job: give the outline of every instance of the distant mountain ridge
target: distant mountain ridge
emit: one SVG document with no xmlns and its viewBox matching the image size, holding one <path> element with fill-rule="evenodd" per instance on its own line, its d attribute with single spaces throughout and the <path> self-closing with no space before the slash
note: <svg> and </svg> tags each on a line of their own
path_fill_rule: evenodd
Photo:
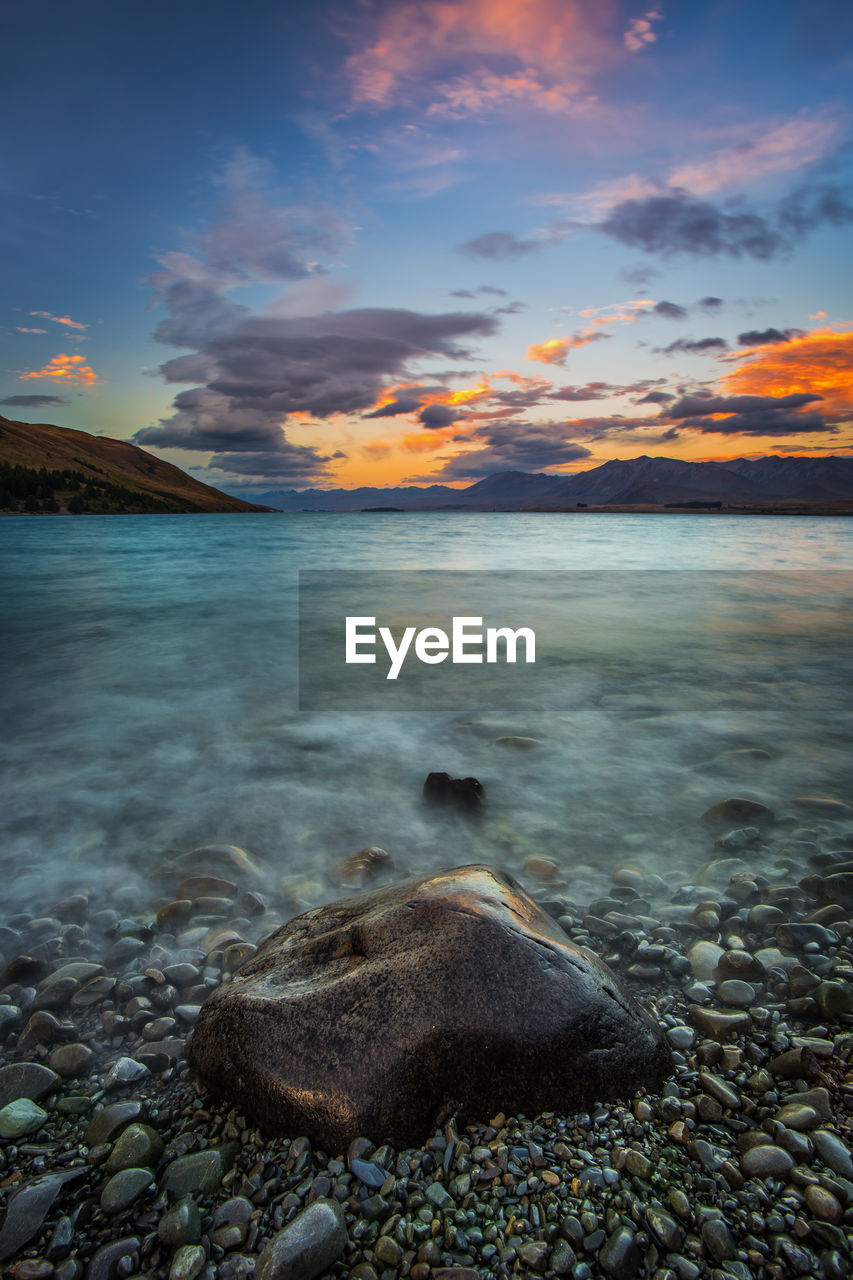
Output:
<svg viewBox="0 0 853 1280">
<path fill-rule="evenodd" d="M 823 458 L 770 456 L 754 460 L 742 458 L 727 462 L 689 462 L 678 459 L 644 456 L 628 460 L 613 459 L 597 467 L 568 476 L 512 471 L 495 473 L 461 490 L 447 486 L 341 489 L 273 490 L 253 495 L 253 500 L 286 511 L 359 510 L 389 505 L 407 510 L 511 510 L 610 505 L 660 505 L 690 502 L 753 503 L 780 501 L 820 502 L 853 501 L 853 458 L 833 456 Z"/>
</svg>

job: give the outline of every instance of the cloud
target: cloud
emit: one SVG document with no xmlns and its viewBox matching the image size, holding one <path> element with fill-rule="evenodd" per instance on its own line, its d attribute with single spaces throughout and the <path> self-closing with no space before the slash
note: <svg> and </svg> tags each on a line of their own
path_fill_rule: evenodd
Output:
<svg viewBox="0 0 853 1280">
<path fill-rule="evenodd" d="M 0 404 L 7 406 L 34 408 L 68 404 L 67 400 L 59 396 L 34 394 L 32 395 L 12 395 L 0 400 Z"/>
<path fill-rule="evenodd" d="M 677 304 L 667 301 L 658 301 L 651 310 L 654 314 L 667 319 L 680 320 L 686 318 L 687 312 L 685 308 Z"/>
<path fill-rule="evenodd" d="M 657 390 L 650 392 L 636 401 L 637 404 L 652 403 L 664 405 L 677 398 L 674 394 L 667 392 Z"/>
<path fill-rule="evenodd" d="M 772 213 L 765 215 L 738 208 L 730 212 L 681 188 L 672 187 L 656 194 L 623 200 L 612 208 L 605 219 L 595 224 L 601 232 L 630 247 L 665 256 L 675 255 L 749 257 L 764 262 L 789 253 L 795 242 L 821 226 L 843 227 L 853 222 L 853 208 L 842 188 L 831 183 L 802 185 L 780 201 Z"/>
<path fill-rule="evenodd" d="M 601 231 L 628 246 L 667 256 L 680 253 L 702 256 L 728 255 L 734 257 L 748 256 L 761 260 L 768 260 L 779 254 L 786 246 L 785 238 L 761 216 L 751 213 L 726 213 L 709 202 L 697 199 L 683 191 L 620 202 L 612 209 L 608 217 L 598 225 Z"/>
<path fill-rule="evenodd" d="M 636 18 L 631 20 L 623 38 L 624 47 L 630 52 L 639 52 L 657 40 L 657 36 L 652 27 L 653 22 L 662 21 L 662 15 L 657 9 L 650 9 L 643 18 Z"/>
<path fill-rule="evenodd" d="M 781 410 L 769 409 L 753 414 L 733 414 L 720 419 L 698 417 L 685 419 L 680 423 L 681 427 L 698 430 L 705 434 L 744 435 L 760 437 L 780 437 L 814 433 L 835 433 L 837 428 L 828 426 L 820 413 L 812 412 L 804 414 L 786 413 Z"/>
<path fill-rule="evenodd" d="M 687 395 L 662 411 L 661 417 L 677 420 L 681 428 L 697 430 L 705 434 L 745 435 L 761 437 L 777 437 L 824 432 L 834 433 L 838 428 L 827 425 L 824 415 L 817 411 L 798 412 L 806 406 L 823 398 L 816 393 L 794 393 L 783 396 L 751 396 Z"/>
<path fill-rule="evenodd" d="M 786 409 L 797 409 L 821 399 L 820 394 L 797 393 L 781 397 L 744 395 L 740 396 L 690 395 L 683 396 L 661 415 L 670 418 L 688 418 L 695 415 L 743 413 L 747 414 Z"/>
<path fill-rule="evenodd" d="M 284 200 L 273 184 L 270 165 L 244 148 L 238 148 L 214 179 L 220 193 L 221 216 L 199 234 L 189 237 L 187 250 L 164 253 L 158 260 L 163 270 L 152 277 L 151 282 L 162 296 L 172 285 L 195 285 L 217 291 L 253 282 L 299 281 L 325 270 L 320 258 L 337 254 L 351 242 L 351 229 L 337 213 L 320 204 L 299 204 Z"/>
<path fill-rule="evenodd" d="M 845 191 L 836 184 L 830 182 L 801 184 L 780 203 L 779 214 L 780 224 L 786 231 L 800 237 L 822 225 L 827 224 L 834 227 L 843 227 L 853 222 L 853 207 L 848 200 Z"/>
<path fill-rule="evenodd" d="M 473 290 L 461 289 L 452 291 L 451 296 L 462 298 L 472 299 L 478 295 L 492 295 L 498 297 L 508 297 L 509 295 L 506 290 L 488 285 L 483 285 Z"/>
<path fill-rule="evenodd" d="M 143 446 L 212 452 L 214 466 L 238 473 L 304 480 L 322 476 L 334 458 L 307 445 L 293 445 L 283 429 L 289 416 L 318 419 L 367 412 L 376 417 L 416 411 L 426 403 L 424 389 L 405 386 L 412 365 L 433 357 L 455 360 L 469 357 L 468 341 L 497 332 L 496 316 L 479 311 L 425 314 L 403 309 L 353 308 L 294 313 L 294 297 L 322 268 L 316 257 L 339 247 L 343 233 L 339 220 L 327 211 L 282 203 L 270 185 L 266 165 L 239 151 L 220 176 L 225 215 L 194 239 L 192 252 L 164 253 L 152 282 L 166 312 L 152 335 L 161 344 L 188 349 L 165 362 L 159 370 L 167 382 L 186 386 L 175 396 L 173 416 L 138 431 L 133 439 Z M 247 284 L 284 283 L 287 291 L 258 313 L 232 296 L 234 290 Z M 402 385 L 389 397 L 386 393 L 395 382 Z"/>
<path fill-rule="evenodd" d="M 32 334 L 44 334 L 48 332 L 46 329 L 41 328 L 17 326 L 16 327 L 17 332 Z"/>
<path fill-rule="evenodd" d="M 710 295 L 704 297 L 698 301 L 697 305 L 702 308 L 708 310 L 715 310 L 724 305 L 724 300 L 716 296 Z"/>
<path fill-rule="evenodd" d="M 538 230 L 525 239 L 520 238 L 512 233 L 504 231 L 489 232 L 457 245 L 457 249 L 471 257 L 503 261 L 515 259 L 540 250 L 550 244 L 558 243 L 564 239 L 573 228 L 574 224 L 564 220 L 557 220 Z"/>
<path fill-rule="evenodd" d="M 592 455 L 585 446 L 566 438 L 571 432 L 571 424 L 557 423 L 497 422 L 480 428 L 468 438 L 467 442 L 473 441 L 477 447 L 447 460 L 434 479 L 478 479 L 501 471 L 514 470 L 529 472 L 547 471 Z"/>
<path fill-rule="evenodd" d="M 352 25 L 352 38 L 356 48 L 347 65 L 355 103 L 377 108 L 429 97 L 428 113 L 454 117 L 510 105 L 525 104 L 548 110 L 565 109 L 575 98 L 584 99 L 586 82 L 616 53 L 610 32 L 615 11 L 612 0 L 601 0 L 595 7 L 579 0 L 404 0 L 379 10 L 376 18 Z"/>
<path fill-rule="evenodd" d="M 95 372 L 85 361 L 85 357 L 77 354 L 71 355 L 62 353 L 51 358 L 41 370 L 19 372 L 19 380 L 49 379 L 88 386 L 95 385 L 99 380 Z"/>
<path fill-rule="evenodd" d="M 418 415 L 421 423 L 426 429 L 434 430 L 448 427 L 457 421 L 460 416 L 460 408 L 440 403 L 433 403 L 424 407 Z"/>
<path fill-rule="evenodd" d="M 567 337 L 549 339 L 540 344 L 535 344 L 528 346 L 525 353 L 528 360 L 551 365 L 564 365 L 569 351 L 612 336 L 590 326 Z"/>
<path fill-rule="evenodd" d="M 329 459 L 304 445 L 296 449 L 287 439 L 282 426 L 290 413 L 318 418 L 372 410 L 374 416 L 385 416 L 377 404 L 389 380 L 401 376 L 409 364 L 430 355 L 457 357 L 468 355 L 462 340 L 492 333 L 498 328 L 494 317 L 479 313 L 422 314 L 403 310 L 361 309 L 308 317 L 259 317 L 209 300 L 202 306 L 195 291 L 178 295 L 171 289 L 166 297 L 172 305 L 186 303 L 190 314 L 175 313 L 156 331 L 161 340 L 171 341 L 178 333 L 193 333 L 198 351 L 165 363 L 161 370 L 167 381 L 184 381 L 188 372 L 203 372 L 206 385 L 181 392 L 174 398 L 175 414 L 157 426 L 141 429 L 134 438 L 140 445 L 212 451 L 237 455 L 238 471 L 248 470 L 247 453 L 255 451 L 255 473 L 285 475 L 293 468 L 293 482 L 323 473 Z M 408 412 L 420 407 L 421 397 L 413 395 L 392 406 L 394 412 Z"/>
<path fill-rule="evenodd" d="M 812 164 L 835 144 L 839 127 L 837 122 L 828 118 L 811 119 L 802 116 L 768 128 L 731 146 L 720 149 L 707 158 L 693 161 L 676 168 L 669 174 L 668 185 L 673 188 L 683 188 L 698 196 L 707 195 L 720 190 L 749 185 L 770 175 L 789 173 Z"/>
<path fill-rule="evenodd" d="M 738 353 L 728 358 L 736 365 L 721 378 L 721 385 L 725 391 L 736 394 L 785 395 L 807 392 L 822 397 L 822 414 L 831 420 L 840 421 L 853 417 L 853 330 L 825 328 L 790 338 L 788 342 L 764 347 L 750 353 Z"/>
<path fill-rule="evenodd" d="M 663 354 L 672 355 L 680 353 L 702 355 L 713 355 L 728 351 L 728 343 L 722 337 L 709 337 L 697 340 L 679 339 L 662 348 L 655 349 Z"/>
<path fill-rule="evenodd" d="M 74 320 L 66 316 L 55 316 L 46 311 L 38 310 L 34 310 L 29 313 L 31 316 L 49 320 L 53 322 L 75 330 L 85 330 L 89 325 Z"/>
<path fill-rule="evenodd" d="M 546 397 L 550 400 L 569 402 L 583 402 L 601 399 L 622 393 L 624 388 L 601 382 L 592 382 L 580 387 L 565 387 L 548 392 Z"/>
<path fill-rule="evenodd" d="M 738 335 L 738 342 L 743 346 L 755 346 L 768 345 L 788 342 L 794 337 L 804 337 L 804 331 L 796 328 L 781 330 L 771 327 L 764 330 L 752 330 L 744 332 Z"/>
</svg>

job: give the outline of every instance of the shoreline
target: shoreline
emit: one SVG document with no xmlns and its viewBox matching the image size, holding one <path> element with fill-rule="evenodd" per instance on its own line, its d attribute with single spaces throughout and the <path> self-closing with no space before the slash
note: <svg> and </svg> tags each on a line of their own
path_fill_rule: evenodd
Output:
<svg viewBox="0 0 853 1280">
<path fill-rule="evenodd" d="M 298 1274 L 372 1280 L 570 1275 L 576 1280 L 656 1275 L 667 1280 L 739 1280 L 807 1274 L 819 1280 L 843 1280 L 853 1251 L 853 900 L 849 890 L 850 820 L 846 808 L 823 803 L 811 814 L 778 822 L 763 836 L 749 827 L 709 841 L 703 872 L 674 886 L 643 870 L 641 857 L 616 868 L 607 894 L 593 903 L 572 901 L 569 883 L 545 865 L 520 873 L 526 887 L 574 940 L 604 957 L 665 1024 L 676 1073 L 660 1092 L 566 1116 L 458 1118 L 404 1152 L 358 1140 L 345 1152 L 323 1152 L 303 1137 L 268 1138 L 239 1112 L 197 1091 L 184 1057 L 199 1003 L 295 908 L 255 864 L 217 847 L 186 854 L 169 887 L 144 908 L 121 890 L 109 901 L 83 891 L 11 916 L 0 931 L 2 1061 L 28 1063 L 18 1135 L 3 1134 L 0 1176 L 6 1196 L 22 1186 L 1 1230 L 30 1232 L 4 1260 L 15 1280 L 102 1280 L 139 1275 L 174 1280 L 248 1280 L 263 1249 L 314 1201 L 336 1200 L 344 1214 L 348 1241 L 329 1269 Z M 8 1064 L 0 1072 L 4 1103 L 12 1086 Z M 53 1176 L 51 1204 L 36 1190 Z"/>
</svg>

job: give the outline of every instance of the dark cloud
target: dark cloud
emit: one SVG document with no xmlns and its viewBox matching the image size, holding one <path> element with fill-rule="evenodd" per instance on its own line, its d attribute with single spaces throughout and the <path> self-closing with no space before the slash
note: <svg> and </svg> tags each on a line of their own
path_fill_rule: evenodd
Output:
<svg viewBox="0 0 853 1280">
<path fill-rule="evenodd" d="M 745 346 L 752 346 L 776 344 L 789 342 L 792 338 L 804 336 L 804 331 L 796 328 L 781 330 L 772 327 L 765 330 L 752 330 L 744 332 L 738 335 L 738 343 Z"/>
<path fill-rule="evenodd" d="M 678 420 L 679 426 L 711 434 L 766 436 L 786 436 L 804 433 L 824 432 L 835 433 L 838 429 L 827 424 L 822 414 L 816 411 L 798 412 L 805 406 L 821 399 L 817 394 L 795 393 L 781 397 L 740 395 L 742 396 L 686 395 L 675 404 L 662 411 L 662 418 Z M 726 417 L 711 417 L 722 413 Z"/>
<path fill-rule="evenodd" d="M 672 393 L 661 391 L 653 391 L 634 402 L 638 404 L 653 403 L 663 405 L 677 398 Z"/>
<path fill-rule="evenodd" d="M 361 415 L 365 419 L 374 419 L 386 417 L 392 417 L 413 412 L 419 409 L 423 399 L 412 395 L 399 397 L 388 403 L 368 413 Z"/>
<path fill-rule="evenodd" d="M 698 301 L 697 305 L 702 308 L 708 310 L 714 310 L 725 304 L 724 300 L 718 297 L 710 295 L 704 297 Z"/>
<path fill-rule="evenodd" d="M 681 189 L 672 189 L 653 196 L 626 200 L 616 205 L 598 226 L 601 231 L 630 247 L 666 256 L 681 253 L 699 256 L 749 257 L 765 262 L 788 253 L 795 242 L 822 225 L 841 227 L 853 223 L 853 208 L 844 189 L 831 182 L 811 183 L 797 188 L 779 202 L 771 214 L 765 215 L 736 207 L 728 209 L 694 196 Z M 719 299 L 705 298 L 698 305 L 712 308 L 720 304 Z"/>
<path fill-rule="evenodd" d="M 167 381 L 186 382 L 189 376 L 203 378 L 204 385 L 180 392 L 174 400 L 175 414 L 157 426 L 141 429 L 133 439 L 140 445 L 214 451 L 221 467 L 233 451 L 237 473 L 291 476 L 294 482 L 323 475 L 329 459 L 307 446 L 291 446 L 281 427 L 288 414 L 299 411 L 321 419 L 337 413 L 370 411 L 390 379 L 402 377 L 408 364 L 428 356 L 466 357 L 465 339 L 494 333 L 499 323 L 493 316 L 473 311 L 430 315 L 404 310 L 358 309 L 302 318 L 257 316 L 197 282 L 178 282 L 168 287 L 164 298 L 172 313 L 155 331 L 159 341 L 197 346 L 194 352 L 164 363 L 161 370 Z M 387 414 L 417 410 L 423 399 L 415 394 L 406 398 L 412 407 L 386 407 Z"/>
<path fill-rule="evenodd" d="M 492 295 L 498 297 L 507 297 L 509 296 L 506 290 L 496 287 L 488 285 L 483 285 L 474 290 L 461 289 L 452 291 L 451 296 L 455 297 L 471 299 L 479 295 Z"/>
<path fill-rule="evenodd" d="M 0 400 L 0 404 L 7 406 L 31 408 L 36 408 L 68 404 L 67 400 L 58 396 L 35 394 L 12 395 Z"/>
<path fill-rule="evenodd" d="M 608 396 L 622 393 L 624 388 L 601 382 L 593 382 L 581 387 L 564 387 L 547 393 L 547 399 L 573 403 L 602 399 Z"/>
<path fill-rule="evenodd" d="M 496 422 L 480 428 L 466 439 L 476 442 L 477 448 L 466 454 L 457 456 L 449 460 L 435 479 L 478 479 L 501 471 L 514 470 L 529 472 L 542 472 L 591 455 L 590 450 L 577 442 L 565 439 L 572 429 L 572 424 L 554 423 Z"/>
<path fill-rule="evenodd" d="M 817 432 L 836 434 L 839 428 L 827 425 L 822 415 L 815 411 L 803 414 L 789 413 L 782 410 L 768 409 L 752 414 L 734 414 L 722 419 L 696 417 L 684 419 L 679 426 L 689 428 L 712 434 L 737 434 L 757 436 L 786 436 Z"/>
<path fill-rule="evenodd" d="M 670 355 L 681 353 L 705 355 L 714 354 L 728 350 L 728 344 L 722 337 L 710 337 L 698 340 L 679 339 L 662 348 L 655 349 L 663 354 Z"/>
<path fill-rule="evenodd" d="M 669 418 L 685 418 L 698 414 L 735 413 L 753 413 L 765 410 L 790 409 L 797 409 L 824 398 L 818 394 L 808 393 L 795 393 L 783 397 L 740 395 L 736 396 L 723 396 L 696 394 L 683 396 L 677 403 L 665 411 L 662 416 Z"/>
<path fill-rule="evenodd" d="M 513 259 L 535 251 L 542 247 L 542 242 L 520 239 L 510 232 L 497 231 L 478 236 L 457 246 L 459 250 L 473 257 L 500 260 Z"/>
<path fill-rule="evenodd" d="M 438 403 L 433 403 L 423 408 L 419 415 L 419 420 L 424 427 L 432 430 L 446 427 L 459 420 L 461 415 L 459 407 Z"/>
<path fill-rule="evenodd" d="M 668 194 L 625 200 L 614 207 L 598 229 L 628 246 L 666 255 L 681 253 L 704 256 L 728 255 L 736 258 L 744 255 L 761 260 L 770 260 L 786 248 L 785 238 L 762 216 L 751 213 L 727 213 L 711 203 L 679 191 Z"/>
<path fill-rule="evenodd" d="M 687 312 L 685 308 L 677 304 L 665 300 L 657 302 L 651 310 L 651 313 L 667 319 L 680 320 L 686 318 Z"/>
<path fill-rule="evenodd" d="M 835 227 L 845 226 L 853 222 L 853 209 L 843 188 L 831 182 L 824 182 L 799 186 L 781 202 L 779 210 L 779 223 L 785 230 L 799 237 L 825 224 Z"/>
</svg>

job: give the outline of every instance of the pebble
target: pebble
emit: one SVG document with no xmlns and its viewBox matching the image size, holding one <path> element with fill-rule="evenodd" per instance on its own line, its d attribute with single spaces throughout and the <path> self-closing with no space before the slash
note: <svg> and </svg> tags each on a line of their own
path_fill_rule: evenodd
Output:
<svg viewBox="0 0 853 1280">
<path fill-rule="evenodd" d="M 157 1229 L 159 1238 L 168 1245 L 198 1244 L 201 1238 L 201 1220 L 198 1207 L 192 1197 L 186 1196 L 160 1216 Z"/>
<path fill-rule="evenodd" d="M 788 1152 L 773 1144 L 764 1144 L 750 1148 L 741 1158 L 741 1169 L 747 1178 L 785 1178 L 793 1167 L 794 1161 Z"/>
<path fill-rule="evenodd" d="M 106 1163 L 106 1170 L 111 1173 L 124 1169 L 134 1167 L 154 1168 L 163 1154 L 164 1144 L 158 1133 L 146 1124 L 135 1122 L 125 1127 L 116 1140 Z"/>
<path fill-rule="evenodd" d="M 848 1148 L 838 1134 L 830 1130 L 822 1129 L 815 1129 L 810 1136 L 819 1157 L 834 1172 L 848 1179 L 853 1181 L 853 1158 Z"/>
<path fill-rule="evenodd" d="M 95 1061 L 95 1055 L 91 1048 L 84 1044 L 75 1042 L 61 1046 L 52 1051 L 48 1059 L 49 1067 L 59 1075 L 66 1078 L 79 1075 L 89 1070 Z"/>
<path fill-rule="evenodd" d="M 42 1128 L 48 1118 L 48 1113 L 30 1098 L 19 1098 L 0 1109 L 0 1137 L 7 1139 L 19 1138 L 33 1133 Z"/>
<path fill-rule="evenodd" d="M 340 1273 L 354 1280 L 478 1280 L 483 1276 L 569 1276 L 573 1280 L 748 1280 L 845 1279 L 851 1272 L 849 1221 L 853 1208 L 853 1162 L 842 1124 L 844 1100 L 836 1070 L 853 1056 L 853 956 L 850 949 L 853 853 L 822 833 L 823 819 L 803 838 L 788 825 L 747 836 L 732 822 L 721 828 L 724 848 L 693 883 L 679 886 L 645 873 L 636 841 L 637 862 L 619 868 L 606 892 L 567 899 L 559 858 L 526 867 L 546 907 L 582 945 L 591 945 L 631 980 L 663 1026 L 675 1060 L 675 1074 L 660 1093 L 576 1115 L 456 1119 L 417 1150 L 400 1152 L 357 1138 L 344 1158 L 305 1141 L 260 1134 L 250 1120 L 195 1092 L 183 1058 L 200 1006 L 228 970 L 289 912 L 273 889 L 249 903 L 241 890 L 251 876 L 232 868 L 228 888 L 204 882 L 205 866 L 185 863 L 179 894 L 164 908 L 139 909 L 132 895 L 118 888 L 108 910 L 93 897 L 76 923 L 44 907 L 0 930 L 0 949 L 13 958 L 0 989 L 0 1035 L 31 1060 L 0 1065 L 0 1110 L 23 1100 L 38 1108 L 38 1128 L 4 1140 L 0 1165 L 10 1199 L 0 1233 L 0 1258 L 13 1280 L 142 1280 L 296 1280 Z M 322 872 L 307 895 L 326 892 Z"/>
<path fill-rule="evenodd" d="M 150 1169 L 142 1168 L 125 1168 L 108 1179 L 102 1192 L 100 1202 L 102 1210 L 109 1214 L 117 1213 L 127 1208 L 137 1200 L 142 1193 L 154 1183 L 154 1176 Z"/>
<path fill-rule="evenodd" d="M 260 1256 L 255 1271 L 255 1280 L 311 1280 L 328 1270 L 344 1251 L 347 1243 L 346 1223 L 341 1205 L 334 1199 L 318 1199 L 295 1217 L 273 1237 Z"/>
<path fill-rule="evenodd" d="M 5 1107 L 9 1102 L 24 1098 L 39 1101 L 54 1090 L 61 1081 L 57 1073 L 39 1063 L 31 1062 L 8 1063 L 0 1067 L 0 1108 Z"/>
</svg>

